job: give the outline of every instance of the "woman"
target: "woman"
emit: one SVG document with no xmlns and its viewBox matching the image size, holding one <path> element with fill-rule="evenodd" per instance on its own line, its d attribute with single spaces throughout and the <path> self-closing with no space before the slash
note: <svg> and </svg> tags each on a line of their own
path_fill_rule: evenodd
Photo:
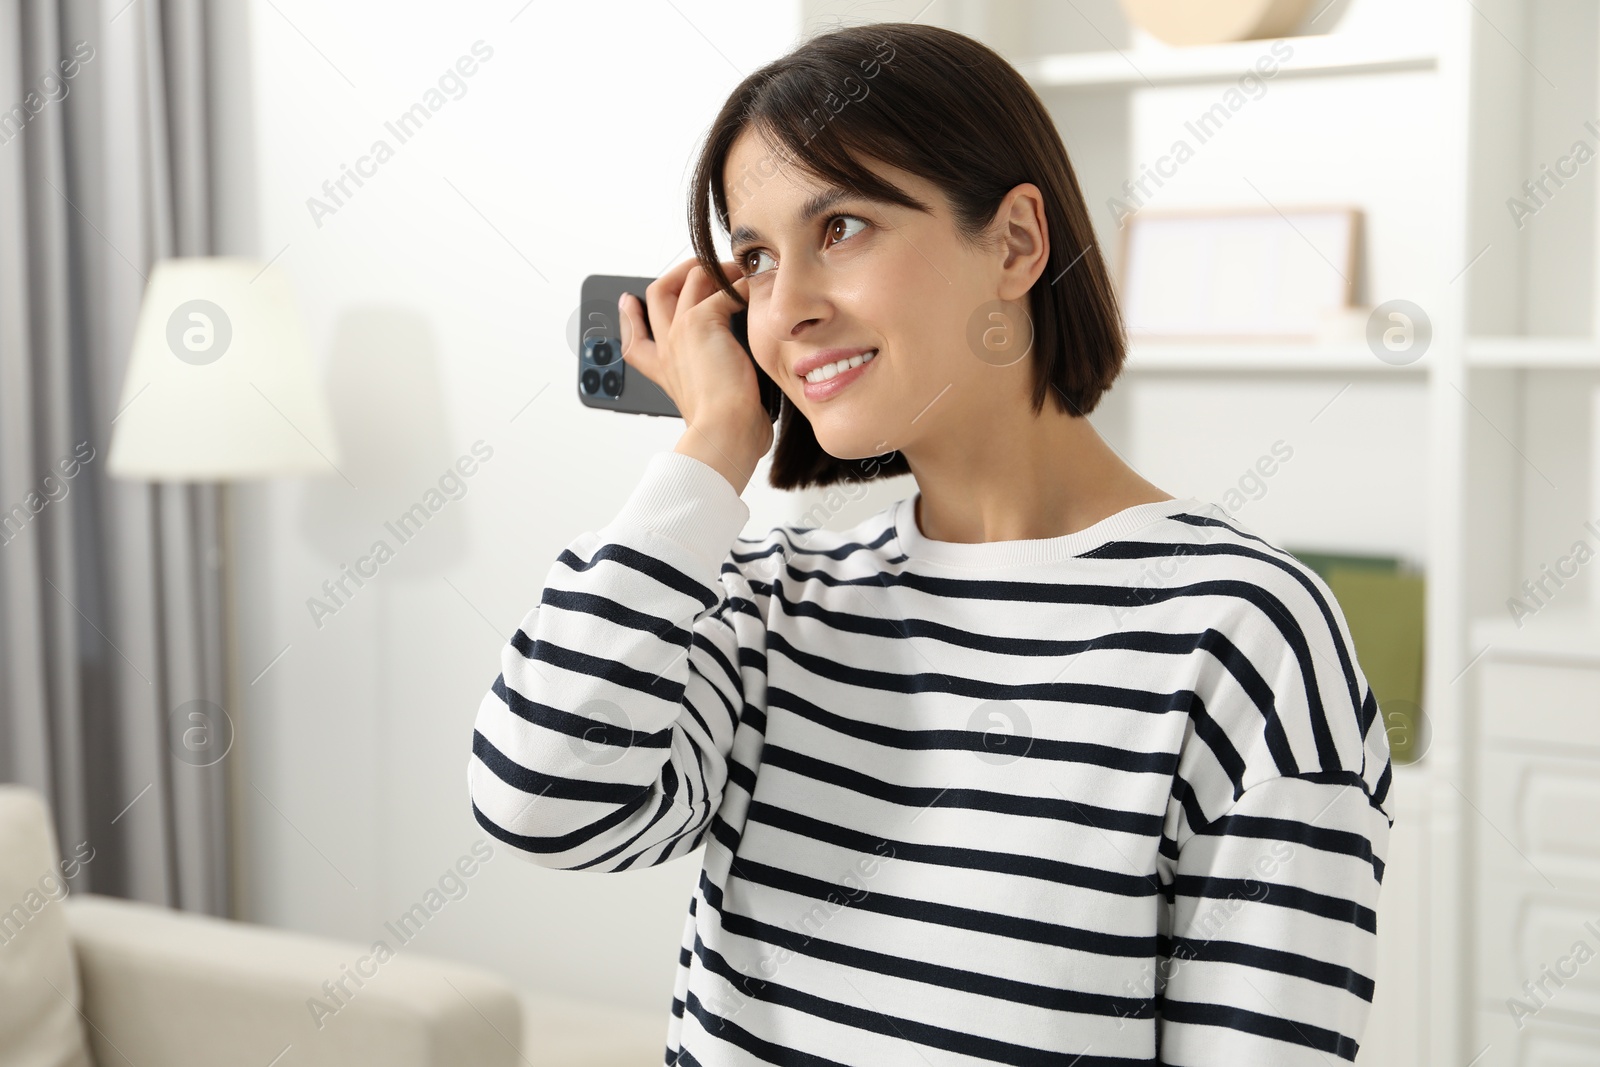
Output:
<svg viewBox="0 0 1600 1067">
<path fill-rule="evenodd" d="M 1373 995 L 1376 907 L 1388 837 L 1389 746 L 1336 601 L 1313 571 L 1194 498 L 1176 499 L 1143 479 L 1102 442 L 1086 418 L 1122 367 L 1123 327 L 1075 177 L 1048 112 L 1017 72 L 981 43 L 929 25 L 877 24 L 821 35 L 742 81 L 715 120 L 694 176 L 691 225 L 696 254 L 623 307 L 625 361 L 671 395 L 688 425 L 674 452 L 659 454 L 611 524 L 574 540 L 551 569 L 540 601 L 502 652 L 502 671 L 479 708 L 468 777 L 475 818 L 494 837 L 546 868 L 628 871 L 706 849 L 684 932 L 666 1048 L 667 1064 L 1317 1064 L 1354 1058 Z M 918 491 L 841 533 L 812 524 L 745 539 L 744 486 L 775 436 L 728 316 L 747 305 L 751 354 L 784 393 L 770 480 L 775 487 L 839 486 L 910 471 Z M 732 262 L 718 262 L 706 202 L 730 235 Z"/>
</svg>

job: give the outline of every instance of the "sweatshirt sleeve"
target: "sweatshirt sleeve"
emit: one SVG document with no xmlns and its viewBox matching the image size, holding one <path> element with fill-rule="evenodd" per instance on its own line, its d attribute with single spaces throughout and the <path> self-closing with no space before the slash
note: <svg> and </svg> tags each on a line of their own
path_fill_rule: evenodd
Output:
<svg viewBox="0 0 1600 1067">
<path fill-rule="evenodd" d="M 1192 1067 L 1235 1067 L 1255 1063 L 1286 1067 L 1326 1067 L 1331 1062 L 1354 1061 L 1372 1006 L 1376 957 L 1377 905 L 1390 822 L 1357 785 L 1279 776 L 1248 788 L 1226 815 L 1189 839 L 1180 852 L 1172 891 L 1171 936 L 1161 960 L 1166 989 L 1158 1002 L 1160 1063 Z"/>
<path fill-rule="evenodd" d="M 734 732 L 751 696 L 764 704 L 764 693 L 746 693 L 746 672 L 758 675 L 765 630 L 731 548 L 749 518 L 749 508 L 722 474 L 697 459 L 670 451 L 652 457 L 640 482 L 611 524 L 573 540 L 551 567 L 540 599 L 501 651 L 499 676 L 479 703 L 467 778 L 474 817 L 485 830 L 529 862 L 556 869 L 612 872 L 652 865 L 686 854 L 701 844 L 725 793 Z"/>
<path fill-rule="evenodd" d="M 1321 1067 L 1355 1059 L 1374 999 L 1379 896 L 1393 819 L 1385 808 L 1393 771 L 1383 717 L 1357 662 L 1343 615 L 1321 578 L 1294 564 L 1270 586 L 1252 590 L 1254 616 L 1227 628 L 1228 670 L 1196 693 L 1192 734 L 1181 760 L 1160 873 L 1165 906 L 1160 927 L 1156 1002 L 1158 1063 L 1188 1067 Z"/>
</svg>

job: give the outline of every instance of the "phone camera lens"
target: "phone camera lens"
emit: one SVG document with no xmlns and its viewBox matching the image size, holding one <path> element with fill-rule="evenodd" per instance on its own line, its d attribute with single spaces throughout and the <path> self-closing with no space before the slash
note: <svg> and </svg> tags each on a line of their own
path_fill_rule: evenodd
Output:
<svg viewBox="0 0 1600 1067">
<path fill-rule="evenodd" d="M 602 377 L 602 387 L 605 394 L 610 397 L 616 397 L 620 395 L 621 387 L 621 377 L 615 370 L 606 372 Z"/>
<path fill-rule="evenodd" d="M 614 358 L 615 353 L 609 340 L 601 339 L 593 344 L 592 359 L 596 364 L 605 365 L 611 363 Z"/>
<path fill-rule="evenodd" d="M 584 392 L 590 395 L 596 394 L 600 387 L 600 373 L 592 367 L 584 370 L 581 379 L 581 385 Z"/>
</svg>

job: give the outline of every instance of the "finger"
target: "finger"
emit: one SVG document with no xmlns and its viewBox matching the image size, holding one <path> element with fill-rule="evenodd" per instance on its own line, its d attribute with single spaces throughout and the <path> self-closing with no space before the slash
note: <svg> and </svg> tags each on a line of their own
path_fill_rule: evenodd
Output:
<svg viewBox="0 0 1600 1067">
<path fill-rule="evenodd" d="M 678 300 L 676 311 L 680 313 L 701 303 L 715 293 L 726 298 L 714 278 L 703 268 L 690 271 Z M 742 272 L 737 269 L 737 263 L 730 261 L 722 261 L 719 265 L 725 277 L 731 281 L 744 278 Z"/>
<path fill-rule="evenodd" d="M 636 366 L 654 380 L 650 370 L 654 365 L 655 345 L 649 337 L 642 321 L 643 310 L 633 294 L 625 294 L 619 305 L 619 327 L 622 359 L 628 364 Z"/>
<path fill-rule="evenodd" d="M 691 257 L 677 264 L 650 284 L 646 290 L 646 300 L 653 311 L 656 305 L 651 299 L 656 295 L 663 294 L 671 298 L 674 309 L 687 279 L 698 263 L 697 258 Z"/>
<path fill-rule="evenodd" d="M 647 286 L 645 292 L 645 302 L 654 336 L 660 338 L 667 336 L 675 318 L 685 280 L 697 261 L 692 257 L 681 262 Z"/>
<path fill-rule="evenodd" d="M 694 319 L 697 334 L 706 329 L 718 329 L 733 330 L 732 317 L 739 312 L 748 310 L 749 304 L 748 290 L 749 284 L 747 279 L 741 278 L 731 283 L 736 295 L 732 296 L 720 290 L 714 291 L 687 313 Z"/>
<path fill-rule="evenodd" d="M 698 262 L 698 257 L 692 256 L 675 265 L 665 274 L 661 276 L 660 281 L 669 287 L 675 292 L 679 289 L 688 273 Z"/>
<path fill-rule="evenodd" d="M 710 292 L 710 284 L 707 274 L 697 261 L 689 269 L 677 298 L 674 314 L 680 315 L 697 305 Z"/>
<path fill-rule="evenodd" d="M 741 275 L 731 280 L 731 285 L 737 297 L 731 296 L 725 292 L 718 290 L 708 297 L 708 301 L 716 301 L 715 307 L 719 312 L 729 314 L 749 308 L 749 279 Z"/>
</svg>

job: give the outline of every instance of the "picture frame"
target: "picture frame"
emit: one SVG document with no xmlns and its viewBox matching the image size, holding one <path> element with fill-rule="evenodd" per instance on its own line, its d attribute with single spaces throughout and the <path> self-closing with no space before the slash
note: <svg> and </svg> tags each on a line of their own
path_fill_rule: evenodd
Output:
<svg viewBox="0 0 1600 1067">
<path fill-rule="evenodd" d="M 1348 205 L 1312 205 L 1281 208 L 1222 208 L 1137 212 L 1123 226 L 1117 282 L 1125 323 L 1130 340 L 1173 341 L 1259 341 L 1316 342 L 1323 334 L 1329 318 L 1355 305 L 1363 218 L 1360 208 Z"/>
</svg>

